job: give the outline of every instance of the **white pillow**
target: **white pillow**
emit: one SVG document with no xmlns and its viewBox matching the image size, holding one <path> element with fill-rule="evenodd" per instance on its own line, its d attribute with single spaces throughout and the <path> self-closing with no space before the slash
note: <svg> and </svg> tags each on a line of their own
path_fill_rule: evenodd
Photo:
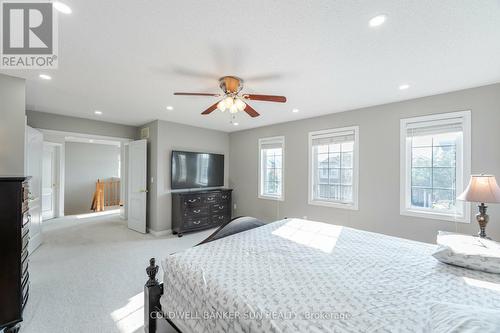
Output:
<svg viewBox="0 0 500 333">
<path fill-rule="evenodd" d="M 436 259 L 442 262 L 475 270 L 483 271 L 493 273 L 500 273 L 500 244 L 491 240 L 472 236 L 453 233 L 449 232 L 439 231 L 437 238 L 438 249 L 432 254 Z"/>
</svg>

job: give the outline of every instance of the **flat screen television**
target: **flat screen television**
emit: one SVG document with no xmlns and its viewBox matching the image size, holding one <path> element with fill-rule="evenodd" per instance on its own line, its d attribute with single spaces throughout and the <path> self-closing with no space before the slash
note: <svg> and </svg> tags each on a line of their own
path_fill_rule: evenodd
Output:
<svg viewBox="0 0 500 333">
<path fill-rule="evenodd" d="M 172 151 L 171 160 L 171 189 L 188 189 L 224 186 L 224 155 L 220 154 L 180 151 Z"/>
</svg>

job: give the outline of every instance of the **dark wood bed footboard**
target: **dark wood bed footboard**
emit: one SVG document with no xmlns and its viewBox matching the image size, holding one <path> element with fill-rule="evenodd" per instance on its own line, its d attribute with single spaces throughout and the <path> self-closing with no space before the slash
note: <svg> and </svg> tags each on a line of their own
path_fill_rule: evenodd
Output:
<svg viewBox="0 0 500 333">
<path fill-rule="evenodd" d="M 144 331 L 147 333 L 157 333 L 172 332 L 172 329 L 168 329 L 165 325 L 166 323 L 177 332 L 182 333 L 180 329 L 170 320 L 162 310 L 160 302 L 160 298 L 163 294 L 163 283 L 160 283 L 156 277 L 160 267 L 156 263 L 155 258 L 150 258 L 149 265 L 145 270 L 149 278 L 144 287 Z M 259 227 L 265 224 L 265 223 L 254 218 L 248 217 L 237 217 L 227 223 L 219 228 L 199 245 L 210 242 L 244 231 Z"/>
</svg>

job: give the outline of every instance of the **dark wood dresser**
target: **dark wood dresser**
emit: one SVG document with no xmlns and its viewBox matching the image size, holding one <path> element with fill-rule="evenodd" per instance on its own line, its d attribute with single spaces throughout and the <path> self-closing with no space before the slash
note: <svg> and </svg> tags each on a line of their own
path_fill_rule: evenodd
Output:
<svg viewBox="0 0 500 333">
<path fill-rule="evenodd" d="M 172 193 L 172 231 L 180 237 L 186 232 L 196 231 L 220 226 L 231 219 L 232 209 L 231 189 L 217 189 L 213 190 L 197 191 Z"/>
<path fill-rule="evenodd" d="M 0 272 L 0 328 L 5 328 L 5 332 L 17 332 L 19 328 L 19 324 L 22 320 L 22 313 L 28 299 L 29 287 L 28 258 L 29 224 L 30 220 L 28 200 L 30 194 L 28 184 L 28 178 L 24 177 L 0 177 L 0 261 L 2 265 Z"/>
</svg>

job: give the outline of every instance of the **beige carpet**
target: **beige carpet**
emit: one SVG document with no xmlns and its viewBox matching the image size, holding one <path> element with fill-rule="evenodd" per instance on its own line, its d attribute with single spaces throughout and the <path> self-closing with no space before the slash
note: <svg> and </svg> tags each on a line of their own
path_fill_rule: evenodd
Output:
<svg viewBox="0 0 500 333">
<path fill-rule="evenodd" d="M 141 234 L 127 229 L 126 222 L 121 220 L 117 214 L 94 217 L 76 216 L 51 220 L 44 223 L 44 243 L 30 257 L 29 269 L 31 282 L 30 291 L 30 298 L 26 307 L 21 328 L 21 333 L 98 332 L 118 332 L 122 333 L 143 332 L 143 286 L 147 279 L 145 271 L 150 257 L 160 258 L 194 245 L 209 235 L 212 230 L 189 234 L 179 239 L 172 235 L 160 238 Z"/>
</svg>

